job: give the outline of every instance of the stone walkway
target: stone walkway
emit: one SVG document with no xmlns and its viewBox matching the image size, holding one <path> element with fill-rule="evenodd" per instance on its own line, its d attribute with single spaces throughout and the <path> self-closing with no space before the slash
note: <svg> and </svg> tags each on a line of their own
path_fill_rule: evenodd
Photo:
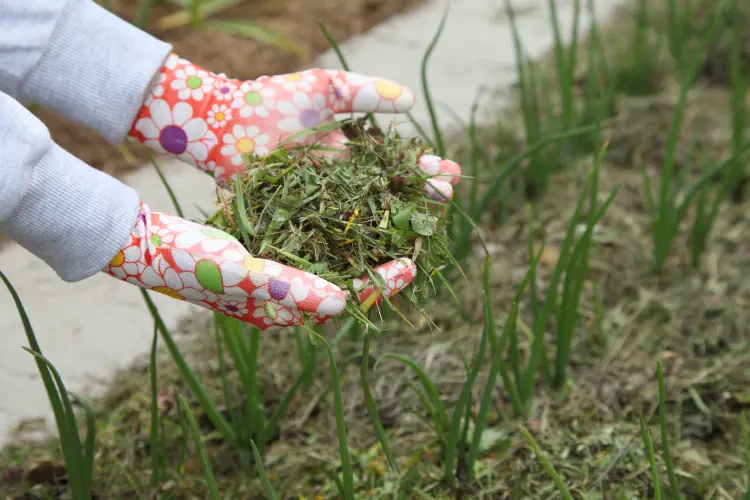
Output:
<svg viewBox="0 0 750 500">
<path fill-rule="evenodd" d="M 100 275 L 76 284 L 65 284 L 38 259 L 17 246 L 10 245 L 0 252 L 0 268 L 14 284 L 28 312 L 44 353 L 59 369 L 69 389 L 88 394 L 116 370 L 128 366 L 134 359 L 148 353 L 153 326 L 138 289 L 107 276 Z M 516 80 L 511 32 L 500 0 L 454 0 L 445 29 L 431 58 L 428 75 L 432 96 L 439 103 L 438 116 L 443 127 L 456 123 L 444 105 L 466 120 L 480 87 L 505 87 Z M 421 59 L 439 24 L 446 3 L 434 1 L 417 10 L 396 17 L 341 46 L 352 71 L 400 81 L 421 96 L 420 69 Z M 39 417 L 51 418 L 51 410 L 31 356 L 20 349 L 27 343 L 11 297 L 3 288 L 0 292 L 0 405 L 0 445 L 7 439 L 10 427 L 22 418 Z M 209 211 L 215 194 L 210 177 L 181 163 L 169 162 L 161 165 L 189 217 L 200 218 L 199 206 Z M 548 51 L 553 43 L 546 0 L 515 0 L 519 29 L 528 53 L 533 57 Z M 123 179 L 137 190 L 154 211 L 172 212 L 171 203 L 153 168 L 148 166 Z M 197 307 L 159 296 L 154 298 L 169 327 L 190 311 L 203 311 Z M 559 15 L 563 32 L 569 34 L 572 21 L 572 0 L 560 0 Z M 602 18 L 610 14 L 619 0 L 597 0 L 597 13 Z M 340 68 L 336 55 L 331 52 L 322 56 L 316 64 L 321 67 Z M 425 102 L 420 101 L 412 113 L 421 124 L 429 124 Z M 584 33 L 589 18 L 582 12 L 580 33 Z M 402 131 L 409 134 L 409 125 Z"/>
</svg>

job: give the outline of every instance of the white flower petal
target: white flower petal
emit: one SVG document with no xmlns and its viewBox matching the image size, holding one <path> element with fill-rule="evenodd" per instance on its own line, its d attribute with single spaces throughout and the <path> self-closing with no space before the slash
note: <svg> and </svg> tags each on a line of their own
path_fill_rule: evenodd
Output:
<svg viewBox="0 0 750 500">
<path fill-rule="evenodd" d="M 191 157 L 197 161 L 204 161 L 208 154 L 208 147 L 204 143 L 200 142 L 193 142 L 189 144 L 186 153 L 179 156 L 185 156 L 188 161 L 189 161 Z"/>
<path fill-rule="evenodd" d="M 141 273 L 140 277 L 141 281 L 149 287 L 164 286 L 164 282 L 161 278 L 152 267 L 148 267 Z"/>
<path fill-rule="evenodd" d="M 294 104 L 299 110 L 303 110 L 312 108 L 313 104 L 308 94 L 298 91 L 293 94 L 292 99 Z"/>
<path fill-rule="evenodd" d="M 130 262 L 131 263 L 137 261 L 141 258 L 142 253 L 140 248 L 135 246 L 130 246 L 123 250 L 123 254 L 126 262 Z"/>
<path fill-rule="evenodd" d="M 183 102 L 178 102 L 174 107 L 172 112 L 173 116 L 174 124 L 179 126 L 183 126 L 186 122 L 192 118 L 192 108 L 190 104 Z"/>
<path fill-rule="evenodd" d="M 192 272 L 181 272 L 179 276 L 184 286 L 187 287 L 197 289 L 201 289 L 202 287 L 197 279 L 196 275 Z"/>
<path fill-rule="evenodd" d="M 287 101 L 282 101 L 278 103 L 277 108 L 282 114 L 286 116 L 297 117 L 300 115 L 300 110 L 295 106 L 291 103 Z"/>
<path fill-rule="evenodd" d="M 182 127 L 187 136 L 188 141 L 194 141 L 204 136 L 208 130 L 208 127 L 206 123 L 203 119 L 193 118 L 185 122 Z"/>
<path fill-rule="evenodd" d="M 152 119 L 159 130 L 171 124 L 172 124 L 172 113 L 167 102 L 158 98 L 150 104 L 149 109 Z"/>
<path fill-rule="evenodd" d="M 174 290 L 178 291 L 183 288 L 183 284 L 181 279 L 180 279 L 178 274 L 176 270 L 169 268 L 164 274 L 164 281 L 168 287 Z"/>
<path fill-rule="evenodd" d="M 322 316 L 331 316 L 340 314 L 343 311 L 345 303 L 342 299 L 330 296 L 328 296 L 318 305 L 317 313 Z"/>
<path fill-rule="evenodd" d="M 189 231 L 177 235 L 175 239 L 174 244 L 177 248 L 186 249 L 190 248 L 200 242 L 206 239 L 207 237 L 201 233 L 197 231 Z"/>
<path fill-rule="evenodd" d="M 326 107 L 326 101 L 324 95 L 321 93 L 314 93 L 312 103 L 316 109 L 322 109 Z"/>
<path fill-rule="evenodd" d="M 184 288 L 180 290 L 180 294 L 184 297 L 189 300 L 196 301 L 202 301 L 206 300 L 206 295 L 199 290 L 192 288 Z"/>
<path fill-rule="evenodd" d="M 268 283 L 269 278 L 267 274 L 256 272 L 249 272 L 248 276 L 253 284 L 258 287 L 260 287 Z M 256 297 L 266 301 L 270 296 L 269 294 L 268 298 L 260 297 Z M 255 291 L 253 295 L 255 298 Z"/>
<path fill-rule="evenodd" d="M 138 120 L 135 126 L 135 129 L 145 136 L 147 139 L 151 139 L 156 140 L 159 136 L 159 130 L 153 119 L 149 118 L 143 118 Z"/>
<path fill-rule="evenodd" d="M 194 272 L 196 268 L 196 263 L 194 258 L 186 251 L 174 248 L 172 251 L 172 257 L 178 269 L 182 271 Z"/>
<path fill-rule="evenodd" d="M 278 128 L 283 131 L 292 132 L 298 131 L 303 129 L 301 124 L 299 118 L 293 117 L 294 118 L 289 118 L 282 120 L 277 123 Z"/>
<path fill-rule="evenodd" d="M 222 254 L 222 256 L 225 260 L 235 262 L 242 262 L 247 255 L 247 253 L 240 250 L 236 248 L 227 248 Z"/>
<path fill-rule="evenodd" d="M 202 244 L 202 248 L 209 253 L 213 253 L 221 250 L 225 248 L 228 244 L 230 240 L 218 239 L 206 239 Z"/>
</svg>

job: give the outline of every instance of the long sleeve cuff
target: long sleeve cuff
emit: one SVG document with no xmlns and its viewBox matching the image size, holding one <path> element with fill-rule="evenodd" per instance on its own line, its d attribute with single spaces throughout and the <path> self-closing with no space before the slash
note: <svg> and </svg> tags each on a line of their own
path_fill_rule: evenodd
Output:
<svg viewBox="0 0 750 500">
<path fill-rule="evenodd" d="M 133 189 L 108 175 L 85 164 L 53 142 L 46 127 L 30 112 L 7 95 L 0 93 L 0 205 L 0 232 L 15 241 L 49 265 L 64 281 L 73 282 L 87 278 L 102 270 L 125 244 L 136 222 L 139 208 L 139 197 Z"/>
<path fill-rule="evenodd" d="M 38 62 L 19 85 L 18 96 L 23 102 L 35 102 L 96 131 L 114 145 L 124 140 L 152 84 L 172 47 L 133 26 L 90 0 L 70 0 L 65 10 L 61 12 L 46 49 Z"/>
</svg>

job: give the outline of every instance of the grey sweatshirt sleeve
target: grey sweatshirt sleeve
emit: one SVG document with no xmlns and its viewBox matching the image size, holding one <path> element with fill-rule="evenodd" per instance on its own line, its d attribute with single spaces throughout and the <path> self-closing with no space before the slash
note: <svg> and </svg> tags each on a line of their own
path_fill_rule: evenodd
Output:
<svg viewBox="0 0 750 500">
<path fill-rule="evenodd" d="M 125 243 L 135 224 L 139 207 L 139 197 L 134 190 L 114 178 L 83 163 L 52 141 L 48 130 L 40 120 L 14 99 L 0 92 L 0 233 L 12 239 L 44 261 L 65 281 L 80 281 L 100 271 Z"/>
<path fill-rule="evenodd" d="M 55 144 L 45 126 L 19 102 L 35 102 L 98 132 L 113 144 L 123 141 L 150 87 L 172 47 L 130 25 L 90 0 L 0 0 L 0 231 L 46 262 L 64 281 L 80 281 L 100 271 L 126 241 L 137 217 L 139 197 L 132 189 L 111 177 L 86 165 Z"/>
<path fill-rule="evenodd" d="M 90 0 L 0 0 L 0 90 L 24 103 L 33 102 L 52 110 L 98 132 L 111 143 L 118 143 L 123 141 L 150 87 L 172 47 L 133 26 Z"/>
</svg>

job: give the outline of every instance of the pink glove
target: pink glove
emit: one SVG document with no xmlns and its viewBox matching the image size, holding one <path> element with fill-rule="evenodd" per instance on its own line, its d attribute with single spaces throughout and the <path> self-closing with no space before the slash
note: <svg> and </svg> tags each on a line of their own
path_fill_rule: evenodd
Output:
<svg viewBox="0 0 750 500">
<path fill-rule="evenodd" d="M 228 186 L 244 168 L 243 154 L 266 155 L 296 132 L 334 119 L 334 113 L 367 112 L 405 113 L 414 105 L 414 94 L 397 83 L 347 72 L 315 69 L 293 74 L 261 77 L 254 81 L 241 82 L 208 72 L 171 54 L 133 125 L 129 136 L 159 152 L 170 154 L 211 174 L 220 186 Z M 344 311 L 345 293 L 340 288 L 311 274 L 270 261 L 253 258 L 238 241 L 224 232 L 165 214 L 151 213 L 143 203 L 140 216 L 131 236 L 131 240 L 113 260 L 105 271 L 125 281 L 237 317 L 264 329 L 274 325 L 300 324 L 302 312 L 310 313 L 314 322 L 323 322 Z M 454 184 L 459 180 L 460 168 L 455 162 L 424 154 L 418 164 L 433 177 L 425 188 L 433 199 L 452 198 Z M 387 263 L 376 270 L 388 284 L 381 296 L 389 297 L 408 286 L 416 275 L 416 267 L 408 258 Z M 340 130 L 296 139 L 305 143 L 315 141 L 344 150 L 347 139 Z M 360 301 L 370 296 L 374 289 L 365 277 L 360 284 Z"/>
</svg>

